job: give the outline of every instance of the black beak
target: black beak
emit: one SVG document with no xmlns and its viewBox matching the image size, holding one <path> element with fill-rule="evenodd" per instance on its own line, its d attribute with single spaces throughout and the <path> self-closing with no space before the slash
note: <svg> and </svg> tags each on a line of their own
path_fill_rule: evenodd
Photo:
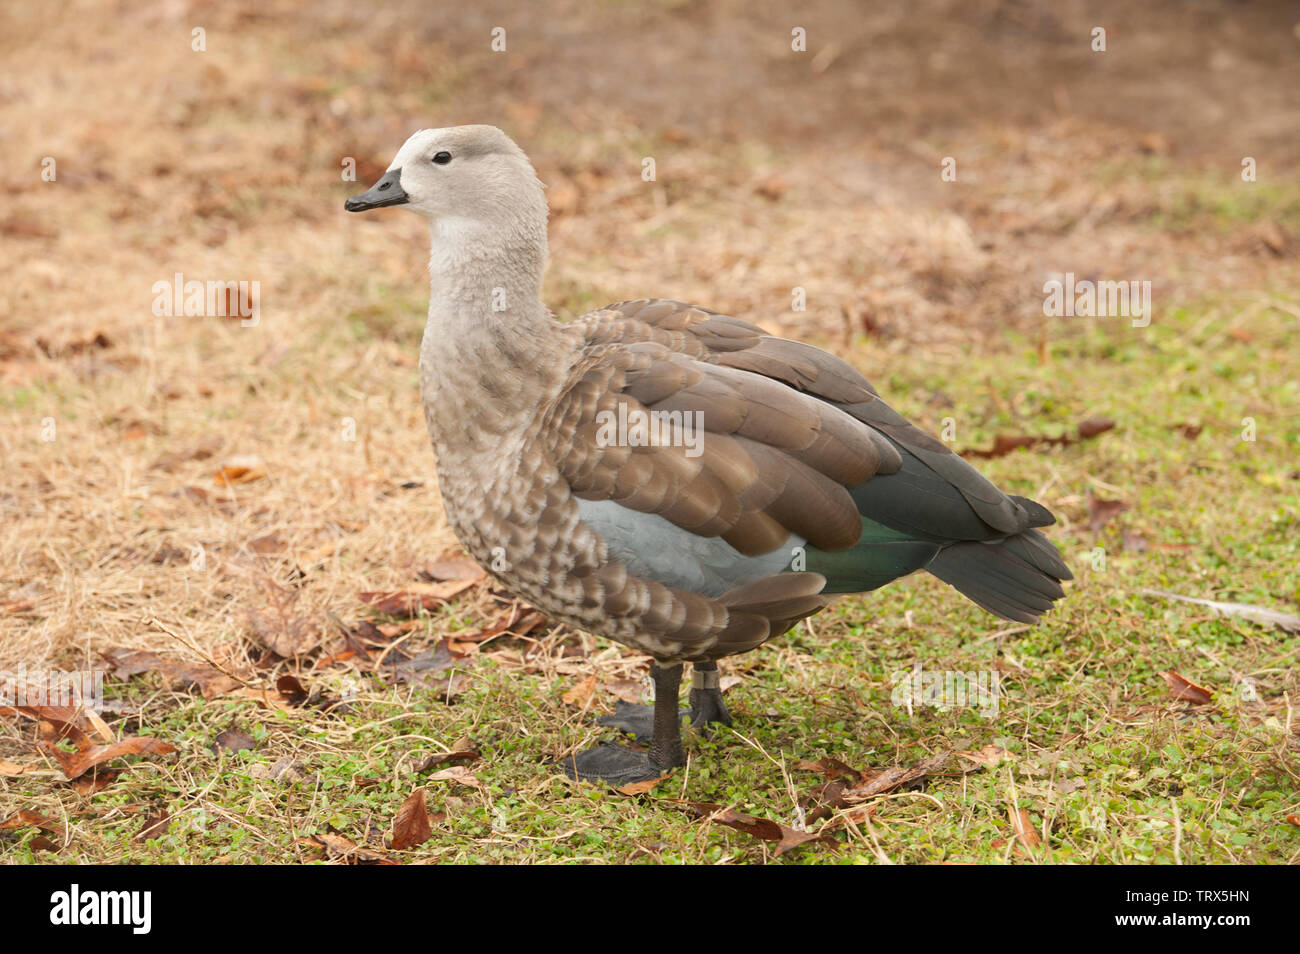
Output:
<svg viewBox="0 0 1300 954">
<path fill-rule="evenodd" d="M 401 167 L 389 171 L 368 190 L 361 194 L 347 199 L 344 208 L 350 212 L 359 212 L 377 208 L 406 204 L 410 199 L 402 188 L 400 182 Z"/>
</svg>

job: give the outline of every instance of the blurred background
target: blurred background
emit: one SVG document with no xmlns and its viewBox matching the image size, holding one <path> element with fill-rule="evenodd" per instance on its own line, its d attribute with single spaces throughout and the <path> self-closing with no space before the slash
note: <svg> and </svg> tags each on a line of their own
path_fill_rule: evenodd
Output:
<svg viewBox="0 0 1300 954">
<path fill-rule="evenodd" d="M 553 206 L 548 301 L 564 317 L 616 300 L 655 295 L 691 300 L 830 347 L 854 361 L 905 411 L 936 431 L 951 417 L 961 447 L 985 446 L 1001 430 L 1064 433 L 1084 414 L 1107 413 L 1121 424 L 1101 460 L 1005 465 L 1070 521 L 1086 525 L 1093 491 L 1135 504 L 1151 483 L 1193 467 L 1204 448 L 1164 445 L 1170 428 L 1235 430 L 1253 414 L 1276 458 L 1252 466 L 1264 483 L 1235 471 L 1192 494 L 1208 503 L 1247 486 L 1277 494 L 1246 522 L 1294 509 L 1294 483 L 1283 462 L 1294 451 L 1296 235 L 1300 233 L 1300 14 L 1294 4 L 1226 2 L 807 2 L 796 7 L 764 2 L 430 3 L 161 0 L 157 2 L 6 3 L 0 14 L 0 136 L 3 140 L 0 282 L 0 664 L 64 659 L 109 646 L 175 645 L 141 620 L 164 617 L 219 654 L 240 652 L 243 607 L 292 580 L 303 614 L 346 603 L 360 589 L 396 587 L 452 540 L 443 523 L 413 380 L 427 292 L 423 225 L 399 210 L 349 219 L 341 202 L 376 179 L 413 129 L 470 122 L 499 124 L 533 156 Z M 1132 329 L 1126 320 L 1044 319 L 1042 282 L 1063 273 L 1153 283 L 1154 329 Z M 184 279 L 259 282 L 261 322 L 155 316 L 153 285 Z M 805 289 L 807 310 L 791 310 L 792 289 Z M 1242 181 L 1243 157 L 1255 159 L 1257 180 Z M 656 181 L 641 179 L 643 158 L 655 158 Z"/>
</svg>

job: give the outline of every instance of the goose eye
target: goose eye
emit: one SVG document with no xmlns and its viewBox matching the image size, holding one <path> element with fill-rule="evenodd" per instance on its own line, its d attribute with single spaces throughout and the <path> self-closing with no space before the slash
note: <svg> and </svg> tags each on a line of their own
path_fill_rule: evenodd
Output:
<svg viewBox="0 0 1300 954">
<path fill-rule="evenodd" d="M 432 156 L 432 162 L 436 164 L 444 165 L 448 163 L 452 160 L 452 155 L 446 151 L 441 151 Z"/>
</svg>

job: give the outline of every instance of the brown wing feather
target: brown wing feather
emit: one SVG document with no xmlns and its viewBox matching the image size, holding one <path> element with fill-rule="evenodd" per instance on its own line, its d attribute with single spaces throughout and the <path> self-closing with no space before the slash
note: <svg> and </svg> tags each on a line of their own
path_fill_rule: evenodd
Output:
<svg viewBox="0 0 1300 954">
<path fill-rule="evenodd" d="M 680 302 L 653 299 L 619 303 L 586 315 L 573 326 L 582 351 L 556 404 L 548 410 L 539 432 L 560 475 L 574 495 L 590 500 L 613 500 L 630 509 L 659 516 L 697 535 L 721 537 L 746 556 L 772 552 L 794 533 L 827 551 L 853 546 L 862 530 L 857 506 L 849 491 L 878 474 L 896 473 L 902 465 L 901 448 L 923 460 L 957 487 L 981 518 L 999 529 L 1017 524 L 1024 512 L 946 447 L 907 422 L 881 401 L 871 384 L 846 362 L 808 345 L 772 337 L 750 322 Z M 825 606 L 824 579 L 813 573 L 780 573 L 712 598 L 632 575 L 617 559 L 581 569 L 588 602 L 610 616 L 635 621 L 638 638 L 628 640 L 664 660 L 712 658 L 748 650 Z M 704 431 L 698 457 L 677 446 L 634 446 L 600 439 L 602 411 L 618 417 L 621 404 L 625 413 L 701 413 Z"/>
</svg>

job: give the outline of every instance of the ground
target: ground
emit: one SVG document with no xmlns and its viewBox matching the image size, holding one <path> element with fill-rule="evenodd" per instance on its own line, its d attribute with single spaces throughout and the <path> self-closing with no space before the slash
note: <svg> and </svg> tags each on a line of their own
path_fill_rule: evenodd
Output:
<svg viewBox="0 0 1300 954">
<path fill-rule="evenodd" d="M 4 11 L 0 124 L 6 143 L 0 235 L 0 669 L 106 669 L 104 719 L 70 732 L 0 709 L 0 858 L 22 862 L 400 861 L 1285 863 L 1300 860 L 1296 632 L 1147 594 L 1148 589 L 1297 613 L 1300 431 L 1296 23 L 1283 4 L 1151 4 L 1136 18 L 1121 4 L 812 4 L 795 17 L 768 3 L 556 4 L 544 16 L 492 1 L 468 10 L 414 2 L 370 8 L 271 1 Z M 347 218 L 341 202 L 374 179 L 412 129 L 463 122 L 501 124 L 533 155 L 553 207 L 547 301 L 564 318 L 612 300 L 658 294 L 696 301 L 833 350 L 864 372 L 897 409 L 967 453 L 993 448 L 999 436 L 1062 438 L 972 460 L 1004 489 L 1043 501 L 1059 518 L 1049 533 L 1077 574 L 1066 598 L 1035 629 L 998 622 L 927 576 L 851 598 L 758 652 L 724 663 L 733 727 L 687 737 L 690 765 L 643 793 L 570 782 L 549 763 L 612 734 L 591 719 L 648 691 L 646 662 L 615 644 L 543 623 L 472 575 L 445 524 L 415 388 L 427 234 L 401 210 Z M 1043 282 L 1067 271 L 1080 279 L 1151 281 L 1151 317 L 1045 317 Z M 155 283 L 186 279 L 260 282 L 259 320 L 157 315 Z M 915 669 L 1000 674 L 998 711 L 906 703 L 898 679 Z M 143 738 L 160 750 L 95 761 L 97 744 Z M 807 30 L 807 52 L 791 50 L 793 28 Z"/>
</svg>

